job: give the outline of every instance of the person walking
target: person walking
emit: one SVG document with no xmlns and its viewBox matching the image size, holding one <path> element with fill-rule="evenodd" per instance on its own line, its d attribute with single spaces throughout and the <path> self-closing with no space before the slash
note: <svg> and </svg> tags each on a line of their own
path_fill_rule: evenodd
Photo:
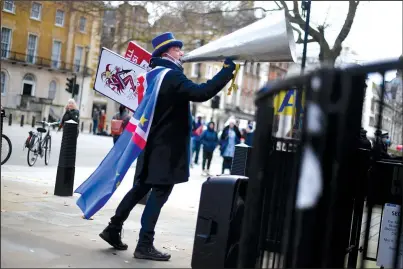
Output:
<svg viewBox="0 0 403 269">
<path fill-rule="evenodd" d="M 217 132 L 215 130 L 215 123 L 211 121 L 208 125 L 207 130 L 205 130 L 202 134 L 200 138 L 201 143 L 203 147 L 202 174 L 203 176 L 207 176 L 210 175 L 210 167 L 213 156 L 214 151 L 217 146 L 219 141 Z M 207 170 L 206 167 L 206 163 L 207 165 Z"/>
<path fill-rule="evenodd" d="M 234 155 L 235 149 L 235 145 L 240 143 L 241 138 L 241 134 L 237 126 L 236 125 L 236 120 L 232 118 L 229 121 L 229 125 L 226 126 L 223 130 L 220 138 L 221 150 L 221 154 L 223 158 L 222 171 L 223 175 L 226 169 L 231 169 L 232 162 Z"/>
<path fill-rule="evenodd" d="M 99 236 L 116 249 L 125 250 L 129 247 L 121 241 L 122 228 L 131 211 L 142 198 L 151 190 L 150 195 L 148 199 L 141 218 L 141 228 L 137 245 L 134 254 L 134 258 L 162 261 L 167 261 L 172 256 L 157 250 L 154 246 L 155 227 L 162 208 L 172 191 L 174 185 L 188 181 L 189 175 L 189 148 L 191 132 L 191 125 L 190 102 L 204 102 L 215 96 L 232 79 L 235 66 L 232 60 L 225 60 L 223 68 L 210 80 L 202 84 L 195 84 L 184 75 L 181 60 L 183 53 L 181 49 L 183 45 L 182 41 L 176 40 L 172 33 L 167 32 L 156 37 L 151 41 L 154 48 L 150 62 L 151 68 L 167 68 L 168 70 L 163 79 L 154 83 L 159 83 L 159 91 L 147 141 L 144 149 L 137 160 L 134 186 L 123 198 L 109 224 Z M 151 77 L 149 83 L 155 82 Z"/>
<path fill-rule="evenodd" d="M 194 164 L 198 165 L 199 156 L 201 145 L 201 143 L 200 138 L 203 131 L 203 127 L 202 118 L 199 114 L 197 117 L 197 121 L 195 122 L 193 122 L 192 131 L 192 156 L 193 154 L 195 155 L 194 160 Z"/>
</svg>

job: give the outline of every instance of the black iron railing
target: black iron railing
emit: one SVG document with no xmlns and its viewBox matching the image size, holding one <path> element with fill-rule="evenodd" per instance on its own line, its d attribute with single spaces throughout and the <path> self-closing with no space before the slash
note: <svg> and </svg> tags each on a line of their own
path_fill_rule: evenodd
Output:
<svg viewBox="0 0 403 269">
<path fill-rule="evenodd" d="M 389 246 L 373 244 L 369 234 L 379 233 L 380 225 L 373 218 L 375 206 L 385 208 L 390 204 L 401 207 L 403 203 L 403 156 L 391 156 L 386 153 L 386 143 L 382 139 L 383 134 L 378 133 L 373 144 L 362 138 L 360 131 L 367 76 L 372 73 L 378 73 L 384 78 L 386 72 L 403 68 L 403 60 L 342 69 L 324 68 L 309 74 L 280 81 L 261 90 L 257 96 L 257 122 L 249 170 L 250 176 L 246 198 L 239 253 L 238 268 L 339 268 L 374 267 L 366 261 L 376 260 L 379 265 L 389 268 L 397 268 L 402 265 L 399 260 L 402 247 L 400 242 L 402 233 L 402 214 L 395 211 L 395 219 L 388 229 L 393 231 L 387 240 L 391 240 Z M 291 106 L 289 101 L 283 111 L 278 101 L 292 88 L 302 92 L 302 98 Z M 381 100 L 379 114 L 376 120 L 376 130 L 382 130 L 383 123 L 384 101 Z M 387 260 L 378 255 L 386 251 L 391 255 Z M 369 255 L 372 247 L 377 248 L 376 257 Z M 296 113 L 298 104 L 302 104 L 302 114 Z M 381 96 L 384 96 L 385 88 L 383 83 Z M 362 149 L 364 143 L 369 149 Z"/>
<path fill-rule="evenodd" d="M 35 65 L 40 68 L 46 68 L 60 71 L 65 72 L 69 72 L 78 74 L 82 76 L 83 74 L 84 66 L 76 65 L 71 63 L 67 63 L 63 61 L 59 61 L 41 57 L 31 55 L 17 52 L 13 51 L 9 51 L 1 50 L 1 56 L 2 60 L 5 60 L 18 63 Z M 95 71 L 87 67 L 85 76 L 91 76 Z"/>
</svg>

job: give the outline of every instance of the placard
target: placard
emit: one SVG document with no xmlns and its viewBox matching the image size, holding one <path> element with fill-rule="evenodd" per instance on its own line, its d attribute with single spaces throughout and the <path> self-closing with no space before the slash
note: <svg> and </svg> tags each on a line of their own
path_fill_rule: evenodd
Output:
<svg viewBox="0 0 403 269">
<path fill-rule="evenodd" d="M 146 69 L 130 61 L 116 53 L 105 48 L 102 48 L 98 65 L 94 86 L 94 90 L 104 95 L 134 111 L 136 110 L 139 104 L 139 95 L 141 101 L 143 93 L 138 91 L 137 76 L 146 72 Z"/>
<path fill-rule="evenodd" d="M 133 41 L 130 41 L 127 48 L 125 55 L 125 58 L 134 63 L 140 66 L 146 70 L 149 71 L 151 68 L 150 69 L 149 64 L 151 57 L 151 53 L 150 53 L 140 46 Z"/>
<path fill-rule="evenodd" d="M 381 229 L 379 237 L 379 242 L 377 260 L 377 266 L 382 266 L 385 268 L 393 268 L 394 258 L 396 251 L 395 246 L 397 238 L 398 228 L 401 209 L 399 205 L 391 204 L 385 204 L 385 205 L 382 217 Z M 403 268 L 403 232 L 400 241 L 400 248 L 398 260 L 398 268 Z"/>
</svg>

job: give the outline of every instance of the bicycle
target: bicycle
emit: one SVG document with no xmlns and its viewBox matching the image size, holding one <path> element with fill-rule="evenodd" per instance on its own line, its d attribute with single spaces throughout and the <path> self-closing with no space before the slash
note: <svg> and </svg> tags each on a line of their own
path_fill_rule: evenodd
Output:
<svg viewBox="0 0 403 269">
<path fill-rule="evenodd" d="M 12 145 L 10 140 L 7 136 L 2 133 L 3 127 L 3 119 L 6 118 L 4 109 L 2 107 L 1 110 L 1 165 L 5 164 L 9 159 L 11 155 L 12 151 Z M 3 155 L 3 150 L 5 147 L 8 148 Z"/>
<path fill-rule="evenodd" d="M 48 165 L 50 157 L 51 151 L 51 140 L 50 127 L 54 125 L 58 125 L 60 122 L 55 122 L 51 123 L 44 121 L 39 121 L 35 123 L 43 124 L 43 127 L 38 127 L 36 132 L 30 131 L 24 147 L 28 148 L 27 157 L 27 162 L 29 166 L 33 166 L 36 162 L 39 155 L 41 158 L 45 157 L 45 165 Z M 47 133 L 43 139 L 42 137 L 43 133 Z M 48 129 L 43 128 L 47 126 Z"/>
</svg>

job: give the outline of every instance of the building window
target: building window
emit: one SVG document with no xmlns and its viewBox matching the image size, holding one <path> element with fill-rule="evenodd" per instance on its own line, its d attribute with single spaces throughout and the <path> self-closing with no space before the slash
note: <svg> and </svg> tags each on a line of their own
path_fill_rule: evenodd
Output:
<svg viewBox="0 0 403 269">
<path fill-rule="evenodd" d="M 28 39 L 27 52 L 27 62 L 33 64 L 35 63 L 36 53 L 37 45 L 37 41 L 38 37 L 36 35 L 30 34 L 29 35 Z"/>
<path fill-rule="evenodd" d="M 63 26 L 64 24 L 64 11 L 60 10 L 57 10 L 56 13 L 55 24 L 58 26 Z"/>
<path fill-rule="evenodd" d="M 3 10 L 8 12 L 15 13 L 15 6 L 14 1 L 4 1 L 3 4 Z"/>
<path fill-rule="evenodd" d="M 48 96 L 49 99 L 54 100 L 56 95 L 56 88 L 57 86 L 56 81 L 52 80 L 49 85 L 49 89 Z"/>
<path fill-rule="evenodd" d="M 31 18 L 34 19 L 39 20 L 41 19 L 41 15 L 42 5 L 39 3 L 34 2 L 33 4 L 32 2 L 31 14 Z"/>
<path fill-rule="evenodd" d="M 79 29 L 81 32 L 85 32 L 86 28 L 86 21 L 87 21 L 85 17 L 80 17 L 79 25 Z"/>
<path fill-rule="evenodd" d="M 5 95 L 6 91 L 6 76 L 5 72 L 1 71 L 1 95 Z"/>
<path fill-rule="evenodd" d="M 35 88 L 35 77 L 31 74 L 27 74 L 24 76 L 23 83 L 23 88 L 22 95 L 29 96 L 34 96 Z"/>
<path fill-rule="evenodd" d="M 1 57 L 4 58 L 8 58 L 11 45 L 11 39 L 12 33 L 11 29 L 5 28 L 3 26 L 1 33 Z"/>
<path fill-rule="evenodd" d="M 52 68 L 59 68 L 60 66 L 61 49 L 62 43 L 59 41 L 53 41 L 52 54 Z"/>
<path fill-rule="evenodd" d="M 82 60 L 83 54 L 83 47 L 79 46 L 76 46 L 75 52 L 74 63 L 74 72 L 79 72 L 80 70 L 81 58 Z"/>
<path fill-rule="evenodd" d="M 191 72 L 191 77 L 198 77 L 199 72 L 200 68 L 200 64 L 198 63 L 192 63 Z"/>
</svg>

